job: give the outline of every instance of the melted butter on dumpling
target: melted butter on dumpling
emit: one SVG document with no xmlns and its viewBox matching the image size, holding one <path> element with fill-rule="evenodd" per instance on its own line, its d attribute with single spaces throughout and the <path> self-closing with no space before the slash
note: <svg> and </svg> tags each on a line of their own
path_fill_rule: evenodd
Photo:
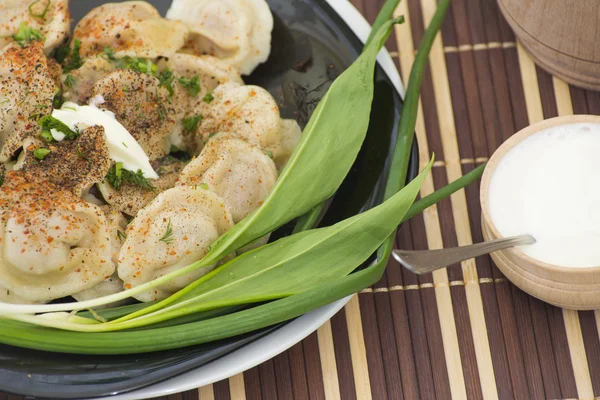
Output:
<svg viewBox="0 0 600 400">
<path fill-rule="evenodd" d="M 21 22 L 25 23 L 30 27 L 39 30 L 45 38 L 43 47 L 46 55 L 61 44 L 68 38 L 70 31 L 70 14 L 68 8 L 69 4 L 69 0 L 2 0 L 0 3 L 0 48 L 13 41 L 11 36 L 18 33 Z"/>
<path fill-rule="evenodd" d="M 219 86 L 212 92 L 213 98 L 212 102 L 198 101 L 193 114 L 202 114 L 203 118 L 197 129 L 197 134 L 206 142 L 214 133 L 226 133 L 233 137 L 238 138 L 263 149 L 271 151 L 274 157 L 278 156 L 276 150 L 281 140 L 280 116 L 278 107 L 272 96 L 263 88 L 250 85 L 242 86 L 232 83 L 228 83 Z"/>
<path fill-rule="evenodd" d="M 271 49 L 271 34 L 273 27 L 273 16 L 265 0 L 174 0 L 167 14 L 167 18 L 185 22 L 191 31 L 184 50 L 196 54 L 206 54 L 213 55 L 239 68 L 243 74 L 248 75 L 260 64 L 267 60 Z"/>
<path fill-rule="evenodd" d="M 98 206 L 87 203 L 70 192 L 62 189 L 49 182 L 38 180 L 33 176 L 18 172 L 10 172 L 0 190 L 0 284 L 18 296 L 31 301 L 46 301 L 67 296 L 92 287 L 112 275 L 115 268 L 111 260 L 111 246 L 106 218 Z"/>
<path fill-rule="evenodd" d="M 186 266 L 202 258 L 208 253 L 210 245 L 222 234 L 233 226 L 231 215 L 223 200 L 211 191 L 189 187 L 178 186 L 161 193 L 147 206 L 141 210 L 129 225 L 126 232 L 127 236 L 119 255 L 118 275 L 125 283 L 125 288 L 132 288 Z M 215 266 L 209 266 L 180 277 L 159 288 L 134 296 L 141 301 L 150 301 L 167 297 L 212 270 Z"/>
<path fill-rule="evenodd" d="M 184 23 L 163 19 L 156 9 L 146 1 L 127 1 L 119 3 L 109 3 L 95 8 L 80 20 L 74 31 L 74 37 L 81 41 L 81 55 L 85 57 L 95 54 L 102 53 L 106 46 L 113 48 L 117 57 L 134 56 L 148 58 L 155 58 L 159 56 L 170 56 L 183 46 L 188 30 Z"/>
<path fill-rule="evenodd" d="M 200 155 L 188 164 L 181 173 L 179 183 L 193 187 L 207 185 L 208 189 L 213 191 L 223 198 L 230 210 L 235 223 L 240 221 L 262 204 L 275 184 L 278 175 L 274 162 L 260 149 L 241 140 L 217 135 L 209 141 L 202 151 Z"/>
</svg>

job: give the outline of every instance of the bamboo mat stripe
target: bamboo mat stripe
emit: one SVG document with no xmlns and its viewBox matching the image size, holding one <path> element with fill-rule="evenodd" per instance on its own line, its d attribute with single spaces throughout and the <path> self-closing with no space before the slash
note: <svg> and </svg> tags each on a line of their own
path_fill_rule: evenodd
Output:
<svg viewBox="0 0 600 400">
<path fill-rule="evenodd" d="M 490 399 L 600 399 L 600 310 L 580 312 L 563 310 L 544 303 L 522 292 L 506 279 L 486 255 L 431 274 L 415 276 L 391 260 L 381 281 L 353 296 L 345 308 L 317 331 L 285 352 L 256 367 L 223 381 L 184 393 L 163 397 L 159 400 L 283 400 Z M 487 160 L 502 142 L 527 125 L 553 116 L 588 113 L 600 115 L 600 93 L 573 87 L 537 67 L 506 24 L 494 0 L 453 0 L 446 20 L 433 46 L 423 83 L 416 128 L 421 168 L 427 164 L 435 152 L 435 163 L 420 192 L 424 196 L 465 174 Z M 475 184 L 432 207 L 402 226 L 396 238 L 396 247 L 410 249 L 436 249 L 481 241 L 479 186 Z M 394 15 L 405 15 L 406 23 L 396 27 L 387 45 L 405 83 L 427 23 L 436 9 L 436 0 L 402 0 Z M 385 0 L 350 0 L 372 23 Z M 0 395 L 0 400 L 15 400 L 19 397 Z"/>
</svg>

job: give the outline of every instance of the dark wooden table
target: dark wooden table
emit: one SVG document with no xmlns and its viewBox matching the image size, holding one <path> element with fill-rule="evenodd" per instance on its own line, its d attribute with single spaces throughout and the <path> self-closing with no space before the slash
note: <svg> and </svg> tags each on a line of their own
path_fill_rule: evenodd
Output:
<svg viewBox="0 0 600 400">
<path fill-rule="evenodd" d="M 600 312 L 577 312 L 562 310 L 543 303 L 523 293 L 504 278 L 487 256 L 425 276 L 416 277 L 392 262 L 381 282 L 355 296 L 345 309 L 304 341 L 264 364 L 224 381 L 181 394 L 160 398 L 164 400 L 319 399 L 511 399 L 591 399 L 600 397 Z M 523 127 L 545 118 L 576 113 L 600 114 L 600 94 L 572 87 L 536 67 L 519 45 L 501 16 L 494 0 L 454 0 L 442 32 L 433 48 L 422 91 L 422 110 L 417 123 L 421 162 L 426 163 L 433 151 L 436 155 L 435 167 L 421 194 L 427 194 L 483 163 L 504 140 Z M 404 225 L 398 235 L 397 245 L 403 248 L 426 249 L 482 241 L 478 185 L 473 185 Z M 403 0 L 396 13 L 405 15 L 407 23 L 399 27 L 387 45 L 405 80 L 425 26 L 436 8 L 436 0 Z M 354 5 L 372 22 L 383 0 L 353 0 Z"/>
</svg>

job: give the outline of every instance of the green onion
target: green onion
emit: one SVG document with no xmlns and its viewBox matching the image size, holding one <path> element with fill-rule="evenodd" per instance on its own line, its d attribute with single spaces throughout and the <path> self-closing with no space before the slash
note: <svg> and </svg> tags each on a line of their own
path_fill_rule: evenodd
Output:
<svg viewBox="0 0 600 400">
<path fill-rule="evenodd" d="M 12 36 L 15 42 L 19 44 L 22 47 L 26 47 L 31 41 L 45 40 L 45 38 L 41 32 L 37 29 L 29 27 L 25 22 L 21 22 L 19 28 L 18 32 Z"/>
<path fill-rule="evenodd" d="M 44 9 L 41 13 L 34 13 L 32 9 L 34 5 L 41 1 L 42 0 L 35 0 L 34 2 L 29 5 L 28 10 L 30 15 L 37 18 L 45 19 L 45 17 L 48 11 L 51 4 L 51 0 L 47 0 L 47 3 Z"/>
<path fill-rule="evenodd" d="M 33 155 L 36 159 L 41 160 L 43 160 L 46 156 L 50 154 L 51 150 L 46 148 L 38 148 L 33 151 Z"/>
</svg>

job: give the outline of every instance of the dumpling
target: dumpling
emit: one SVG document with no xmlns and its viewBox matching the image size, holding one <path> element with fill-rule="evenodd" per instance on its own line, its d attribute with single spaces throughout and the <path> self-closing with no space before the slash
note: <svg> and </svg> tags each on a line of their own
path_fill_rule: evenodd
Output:
<svg viewBox="0 0 600 400">
<path fill-rule="evenodd" d="M 248 75 L 260 64 L 267 60 L 271 49 L 271 33 L 273 29 L 273 17 L 268 5 L 265 0 L 174 0 L 167 14 L 167 18 L 182 21 L 186 23 L 191 32 L 187 41 L 185 51 L 191 52 L 195 54 L 206 54 L 213 55 L 239 68 L 243 74 Z"/>
<path fill-rule="evenodd" d="M 70 192 L 26 173 L 13 171 L 9 173 L 7 179 L 0 188 L 0 285 L 28 301 L 41 302 L 63 297 L 76 293 L 94 286 L 112 275 L 115 269 L 114 265 L 111 261 L 111 246 L 106 218 L 98 206 L 87 203 Z"/>
<path fill-rule="evenodd" d="M 81 67 L 61 76 L 61 83 L 64 100 L 81 105 L 87 103 L 91 96 L 92 88 L 96 82 L 107 75 L 115 69 L 115 65 L 102 57 L 92 57 L 86 59 Z M 68 74 L 75 83 L 72 85 L 65 84 Z"/>
<path fill-rule="evenodd" d="M 100 206 L 107 219 L 108 226 L 111 242 L 112 257 L 111 259 L 114 265 L 116 266 L 120 250 L 125 239 L 125 232 L 127 225 L 127 220 L 121 212 L 109 206 Z M 105 296 L 123 291 L 123 283 L 116 272 L 112 276 L 91 288 L 72 295 L 77 301 L 85 301 Z M 125 300 L 123 301 L 110 304 L 112 307 L 121 305 L 129 301 Z"/>
<path fill-rule="evenodd" d="M 52 102 L 57 88 L 53 77 L 48 67 L 47 59 L 44 55 L 41 42 L 34 42 L 24 48 L 14 44 L 8 45 L 0 55 L 0 162 L 7 162 L 22 145 L 24 139 L 31 136 L 38 136 L 40 129 L 37 122 L 41 117 L 50 113 L 52 109 Z"/>
<path fill-rule="evenodd" d="M 300 138 L 302 131 L 296 120 L 292 119 L 281 119 L 280 124 L 281 127 L 280 142 L 276 147 L 274 152 L 274 161 L 279 171 L 283 170 L 295 148 Z"/>
<path fill-rule="evenodd" d="M 81 41 L 81 56 L 86 57 L 103 52 L 104 48 L 108 46 L 114 48 L 116 57 L 133 56 L 148 58 L 155 58 L 159 56 L 170 56 L 180 49 L 184 44 L 188 29 L 183 23 L 162 18 L 156 9 L 150 4 L 144 1 L 127 1 L 119 3 L 109 3 L 95 8 L 82 18 L 75 28 L 73 36 Z"/>
<path fill-rule="evenodd" d="M 190 108 L 193 108 L 198 101 L 203 101 L 204 97 L 221 84 L 230 83 L 243 84 L 240 74 L 238 69 L 212 56 L 200 56 L 178 53 L 167 59 L 161 60 L 158 64 L 161 70 L 167 69 L 173 72 L 176 83 L 172 84 L 173 90 L 172 104 L 176 111 L 176 123 L 170 136 L 170 143 L 179 149 L 194 154 L 198 154 L 202 147 L 203 143 L 195 134 L 194 129 L 190 130 L 183 121 L 187 119 L 192 120 L 199 117 L 190 112 Z M 197 95 L 192 96 L 187 89 L 177 82 L 179 78 L 194 79 L 198 78 L 199 88 Z"/>
<path fill-rule="evenodd" d="M 51 182 L 67 190 L 71 190 L 76 196 L 80 197 L 84 191 L 96 183 L 103 181 L 112 164 L 104 133 L 104 128 L 100 126 L 93 126 L 83 130 L 77 138 L 49 144 L 37 139 L 32 138 L 25 140 L 23 150 L 14 169 L 20 169 L 43 180 Z M 35 151 L 41 148 L 50 151 L 41 160 L 36 157 Z"/>
<path fill-rule="evenodd" d="M 218 194 L 225 201 L 231 212 L 234 223 L 239 222 L 262 204 L 275 184 L 278 175 L 274 162 L 262 150 L 239 139 L 218 136 L 211 139 L 204 148 L 199 156 L 189 163 L 183 170 L 178 181 L 183 185 L 204 187 Z"/>
<path fill-rule="evenodd" d="M 45 38 L 43 48 L 46 55 L 50 54 L 52 50 L 65 42 L 69 36 L 70 30 L 70 15 L 68 7 L 69 5 L 69 0 L 3 0 L 0 4 L 0 48 L 13 41 L 11 36 L 17 33 L 22 22 L 26 24 L 30 27 L 39 30 Z"/>
<path fill-rule="evenodd" d="M 253 85 L 241 86 L 231 83 L 218 86 L 212 93 L 213 100 L 209 102 L 199 101 L 193 113 L 204 116 L 198 127 L 196 133 L 206 142 L 214 133 L 226 133 L 231 136 L 238 138 L 272 153 L 273 157 L 277 157 L 277 147 L 281 141 L 281 131 L 279 110 L 274 98 L 264 89 Z"/>
<path fill-rule="evenodd" d="M 91 97 L 102 96 L 104 102 L 100 105 L 101 109 L 106 109 L 114 113 L 116 118 L 138 142 L 151 161 L 163 158 L 169 153 L 169 145 L 168 138 L 175 123 L 175 111 L 169 99 L 169 94 L 167 90 L 159 85 L 159 81 L 156 77 L 131 70 L 115 70 L 99 80 L 93 85 Z"/>
<path fill-rule="evenodd" d="M 151 190 L 129 183 L 124 183 L 117 189 L 113 188 L 108 182 L 104 181 L 97 185 L 105 201 L 110 204 L 115 208 L 128 215 L 135 216 L 139 210 L 145 206 L 160 193 L 175 186 L 180 172 L 184 168 L 185 163 L 169 156 L 152 164 L 160 178 L 151 180 L 151 183 L 154 188 Z"/>
<path fill-rule="evenodd" d="M 179 186 L 160 193 L 153 202 L 140 211 L 127 228 L 127 237 L 119 254 L 118 275 L 125 283 L 125 288 L 132 288 L 186 266 L 200 259 L 208 253 L 210 245 L 222 234 L 233 226 L 231 215 L 222 199 L 211 191 L 198 188 Z M 209 266 L 180 277 L 161 287 L 134 297 L 141 301 L 150 301 L 167 297 L 212 270 L 215 266 Z"/>
</svg>

